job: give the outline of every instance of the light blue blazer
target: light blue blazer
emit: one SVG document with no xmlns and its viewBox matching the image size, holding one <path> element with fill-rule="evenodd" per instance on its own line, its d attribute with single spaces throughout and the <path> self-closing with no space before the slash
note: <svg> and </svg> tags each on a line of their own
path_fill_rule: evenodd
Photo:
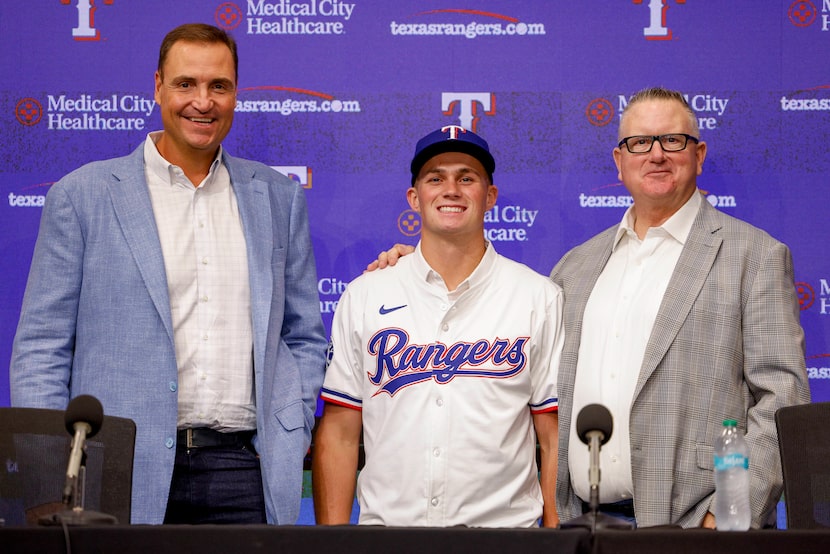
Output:
<svg viewBox="0 0 830 554">
<path fill-rule="evenodd" d="M 177 368 L 165 267 L 145 176 L 143 144 L 127 157 L 91 163 L 73 172 L 51 187 L 46 199 L 11 360 L 10 379 L 12 405 L 65 409 L 70 398 L 87 393 L 101 399 L 105 414 L 132 418 L 137 424 L 131 522 L 153 524 L 163 522 L 174 463 L 177 416 Z M 303 191 L 292 181 L 263 164 L 223 155 L 236 196 L 246 241 L 250 278 L 257 419 L 256 449 L 260 452 L 268 522 L 293 525 L 299 516 L 303 459 L 309 447 L 318 391 L 322 383 L 327 342 L 319 311 L 316 272 Z"/>
</svg>

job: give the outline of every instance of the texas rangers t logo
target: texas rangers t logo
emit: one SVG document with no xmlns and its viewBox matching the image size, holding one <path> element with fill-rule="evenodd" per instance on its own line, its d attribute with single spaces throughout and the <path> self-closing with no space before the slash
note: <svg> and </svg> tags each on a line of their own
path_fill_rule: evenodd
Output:
<svg viewBox="0 0 830 554">
<path fill-rule="evenodd" d="M 441 128 L 441 132 L 448 132 L 448 139 L 457 139 L 460 132 L 461 133 L 466 133 L 467 131 L 462 127 L 455 125 L 448 125 L 450 126 L 445 126 Z"/>
<path fill-rule="evenodd" d="M 96 9 L 95 0 L 77 0 L 76 8 L 78 13 L 78 26 L 72 29 L 72 35 L 75 40 L 90 40 L 95 41 L 100 40 L 99 32 L 94 26 L 94 13 Z M 115 0 L 104 0 L 104 4 L 108 5 L 112 5 Z M 71 0 L 60 0 L 61 4 L 69 5 Z"/>
<path fill-rule="evenodd" d="M 668 4 L 668 0 L 650 0 L 648 5 L 650 16 L 649 26 L 643 29 L 643 34 L 647 40 L 670 40 L 672 37 L 672 31 L 668 27 L 666 21 L 666 12 L 669 8 Z M 644 0 L 632 0 L 636 4 L 642 4 Z M 686 0 L 674 0 L 679 4 L 684 4 Z"/>
<path fill-rule="evenodd" d="M 432 379 L 439 384 L 447 384 L 457 376 L 484 378 L 506 378 L 520 373 L 528 362 L 524 350 L 528 337 L 522 337 L 512 341 L 497 339 L 493 342 L 483 339 L 473 342 L 457 342 L 449 346 L 438 342 L 423 345 L 409 344 L 407 333 L 399 327 L 379 330 L 369 340 L 367 347 L 369 353 L 377 358 L 375 372 L 368 374 L 369 381 L 379 387 L 375 395 L 385 392 L 392 396 L 404 387 Z M 492 367 L 480 367 L 490 363 Z"/>
<path fill-rule="evenodd" d="M 458 118 L 461 128 L 468 129 L 476 133 L 478 126 L 478 122 L 480 118 L 478 114 L 478 108 L 481 107 L 486 115 L 491 115 L 495 114 L 495 94 L 486 92 L 472 93 L 450 92 L 443 92 L 441 96 L 441 108 L 444 115 L 452 115 L 457 105 L 459 113 Z"/>
</svg>

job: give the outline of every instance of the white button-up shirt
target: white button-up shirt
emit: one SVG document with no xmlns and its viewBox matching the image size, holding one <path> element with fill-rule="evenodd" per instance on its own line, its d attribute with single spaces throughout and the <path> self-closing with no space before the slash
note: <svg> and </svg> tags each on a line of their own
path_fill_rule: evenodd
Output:
<svg viewBox="0 0 830 554">
<path fill-rule="evenodd" d="M 178 390 L 178 427 L 209 427 L 225 432 L 254 429 L 256 425 L 253 377 L 251 305 L 246 245 L 236 199 L 227 169 L 221 162 L 221 148 L 204 181 L 194 186 L 179 167 L 169 163 L 160 155 L 155 145 L 161 132 L 148 134 L 144 150 L 146 176 L 165 264 L 179 377 Z"/>
<path fill-rule="evenodd" d="M 575 423 L 581 408 L 592 403 L 599 403 L 607 407 L 612 415 L 614 424 L 611 440 L 602 446 L 600 460 L 601 474 L 600 503 L 610 503 L 633 498 L 629 428 L 630 408 L 645 352 L 662 299 L 702 201 L 701 195 L 696 192 L 686 204 L 659 227 L 649 228 L 643 241 L 635 234 L 631 207 L 625 214 L 618 230 L 612 254 L 593 289 L 585 309 L 575 383 L 573 410 L 574 423 L 571 427 L 568 452 L 569 468 L 573 487 L 577 495 L 587 502 L 590 497 L 589 470 L 589 450 L 577 436 Z"/>
</svg>

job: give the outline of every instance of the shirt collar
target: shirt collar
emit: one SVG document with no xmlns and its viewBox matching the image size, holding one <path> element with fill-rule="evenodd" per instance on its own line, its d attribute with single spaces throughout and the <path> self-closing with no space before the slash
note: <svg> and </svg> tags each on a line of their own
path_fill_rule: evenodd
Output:
<svg viewBox="0 0 830 554">
<path fill-rule="evenodd" d="M 685 244 L 694 221 L 699 211 L 701 203 L 703 200 L 702 196 L 696 188 L 695 192 L 688 201 L 667 220 L 663 224 L 656 228 L 662 230 L 681 244 Z M 633 212 L 634 205 L 627 209 L 617 230 L 612 247 L 612 251 L 616 250 L 622 238 L 627 235 L 632 236 L 636 236 L 633 225 L 634 224 L 632 210 Z"/>
<path fill-rule="evenodd" d="M 192 185 L 200 185 L 191 183 L 184 174 L 180 167 L 168 162 L 158 151 L 156 144 L 161 137 L 164 131 L 156 131 L 148 133 L 144 146 L 144 159 L 147 170 L 162 181 L 171 185 L 178 182 L 186 182 Z M 216 172 L 216 168 L 220 165 L 223 152 L 221 144 L 211 165 L 208 175 L 204 180 L 204 184 L 208 185 L 212 182 Z"/>
<path fill-rule="evenodd" d="M 455 291 L 446 291 L 452 294 L 459 294 L 467 290 L 476 286 L 485 280 L 494 266 L 497 258 L 497 253 L 492 244 L 488 240 L 485 252 L 481 260 L 472 273 L 457 287 Z M 431 268 L 423 256 L 421 249 L 421 243 L 419 242 L 413 254 L 413 267 L 418 278 L 431 285 L 439 285 L 446 290 L 446 286 L 441 276 Z"/>
</svg>

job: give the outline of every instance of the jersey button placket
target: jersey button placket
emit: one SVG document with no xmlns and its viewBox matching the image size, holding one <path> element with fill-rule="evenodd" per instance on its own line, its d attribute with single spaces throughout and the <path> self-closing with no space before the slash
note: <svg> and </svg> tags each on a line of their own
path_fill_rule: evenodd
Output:
<svg viewBox="0 0 830 554">
<path fill-rule="evenodd" d="M 426 462 L 428 466 L 428 494 L 429 502 L 427 506 L 427 525 L 443 526 L 446 524 L 445 519 L 444 498 L 447 486 L 448 426 L 446 422 L 449 416 L 447 398 L 445 400 L 446 386 L 434 383 L 430 384 L 436 392 L 434 399 L 434 407 L 431 411 L 431 446 Z"/>
</svg>

